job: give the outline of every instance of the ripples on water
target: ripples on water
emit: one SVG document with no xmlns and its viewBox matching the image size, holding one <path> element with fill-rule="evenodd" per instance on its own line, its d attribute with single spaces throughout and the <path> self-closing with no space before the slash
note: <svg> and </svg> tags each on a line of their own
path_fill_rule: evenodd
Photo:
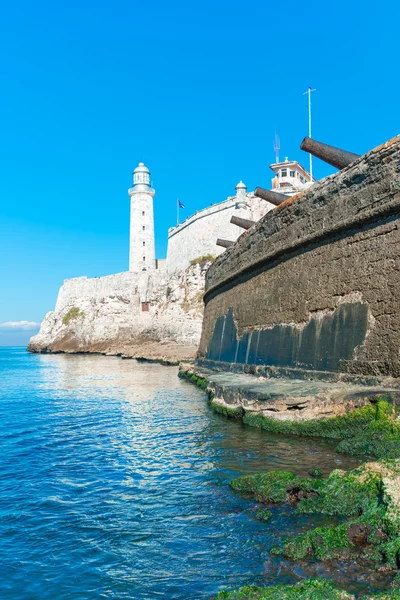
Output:
<svg viewBox="0 0 400 600">
<path fill-rule="evenodd" d="M 235 476 L 278 467 L 306 474 L 313 465 L 328 471 L 335 467 L 352 468 L 358 461 L 337 455 L 326 445 L 307 439 L 273 436 L 210 412 L 202 392 L 177 377 L 177 368 L 101 356 L 29 355 L 22 348 L 0 349 L 0 565 L 0 596 L 2 600 L 128 598 L 137 600 L 150 598 L 193 599 L 211 598 L 218 590 L 253 583 L 291 582 L 308 574 L 301 567 L 270 558 L 268 552 L 285 535 L 320 522 L 317 517 L 294 517 L 289 507 L 274 508 L 274 520 L 267 524 L 254 520 L 255 503 L 232 493 L 227 484 Z M 336 564 L 329 576 L 335 577 L 342 567 Z"/>
</svg>

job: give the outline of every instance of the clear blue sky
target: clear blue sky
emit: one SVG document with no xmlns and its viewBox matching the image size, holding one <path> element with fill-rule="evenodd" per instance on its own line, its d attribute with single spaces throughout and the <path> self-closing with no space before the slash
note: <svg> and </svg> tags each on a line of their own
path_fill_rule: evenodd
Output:
<svg viewBox="0 0 400 600">
<path fill-rule="evenodd" d="M 155 205 L 157 256 L 165 256 L 167 228 L 174 225 L 177 196 L 186 205 L 182 218 L 231 194 L 240 178 L 252 189 L 257 185 L 269 187 L 271 173 L 268 167 L 274 158 L 272 146 L 275 127 L 281 138 L 281 154 L 307 165 L 307 156 L 297 148 L 307 131 L 306 98 L 302 94 L 309 85 L 317 89 L 313 96 L 314 138 L 361 154 L 399 132 L 399 5 L 394 2 L 349 2 L 237 0 L 87 1 L 70 0 L 66 2 L 3 0 L 0 24 L 2 67 L 0 86 L 0 172 L 1 178 L 0 229 L 0 322 L 39 321 L 53 308 L 62 279 L 83 275 L 100 276 L 128 269 L 129 199 L 127 195 L 132 170 L 141 159 L 150 167 L 156 192 Z M 0 343 L 23 343 L 30 335 L 12 333 L 13 326 L 0 327 Z M 315 160 L 315 176 L 321 177 L 333 171 Z"/>
</svg>

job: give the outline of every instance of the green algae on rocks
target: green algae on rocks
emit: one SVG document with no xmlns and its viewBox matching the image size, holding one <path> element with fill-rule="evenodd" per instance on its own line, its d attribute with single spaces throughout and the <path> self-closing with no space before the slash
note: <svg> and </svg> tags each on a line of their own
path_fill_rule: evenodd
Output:
<svg viewBox="0 0 400 600">
<path fill-rule="evenodd" d="M 263 521 L 269 521 L 272 517 L 272 513 L 270 510 L 266 509 L 261 509 L 256 512 L 256 518 Z"/>
<path fill-rule="evenodd" d="M 316 419 L 300 421 L 283 421 L 257 414 L 246 412 L 243 418 L 244 423 L 261 428 L 267 431 L 275 433 L 327 438 L 339 441 L 335 451 L 343 453 L 369 455 L 378 458 L 395 458 L 400 457 L 400 422 L 396 411 L 396 407 L 380 396 L 373 402 L 363 407 L 349 412 L 345 415 L 323 419 Z"/>
<path fill-rule="evenodd" d="M 198 387 L 203 390 L 206 390 L 207 386 L 207 382 L 204 378 L 200 377 L 189 371 L 179 371 L 178 376 L 183 379 L 185 379 L 189 381 Z"/>
<path fill-rule="evenodd" d="M 213 401 L 211 397 L 209 403 L 210 407 L 217 413 L 231 418 L 238 418 L 243 416 L 244 412 L 242 407 L 232 407 L 225 406 Z"/>
<path fill-rule="evenodd" d="M 330 516 L 341 517 L 341 522 L 337 525 L 314 528 L 307 532 L 284 540 L 282 546 L 273 550 L 274 554 L 282 555 L 293 560 L 303 559 L 326 560 L 342 558 L 364 558 L 376 561 L 389 570 L 396 570 L 400 565 L 400 460 L 387 460 L 378 462 L 368 463 L 350 471 L 335 470 L 326 478 L 302 478 L 292 473 L 279 471 L 240 477 L 231 481 L 230 485 L 234 490 L 251 495 L 258 503 L 273 504 L 288 502 L 295 506 L 298 513 L 305 514 L 322 514 Z"/>
<path fill-rule="evenodd" d="M 297 420 L 282 420 L 267 416 L 247 410 L 242 407 L 230 407 L 213 400 L 212 394 L 209 390 L 208 394 L 210 407 L 216 412 L 225 416 L 235 418 L 242 418 L 244 423 L 253 426 L 258 427 L 272 433 L 325 438 L 337 441 L 336 452 L 358 455 L 368 455 L 378 458 L 395 458 L 400 457 L 400 416 L 394 404 L 388 401 L 384 395 L 371 399 L 370 403 L 360 408 L 352 410 L 344 415 L 326 418 Z M 190 371 L 180 371 L 179 376 L 188 380 L 206 391 L 208 383 L 206 379 L 196 375 Z"/>
<path fill-rule="evenodd" d="M 330 581 L 322 579 L 308 579 L 293 585 L 277 585 L 266 588 L 255 586 L 246 586 L 234 591 L 222 591 L 217 595 L 216 600 L 355 600 L 355 596 L 344 591 L 334 586 Z M 396 600 L 400 599 L 400 589 L 393 589 L 381 594 L 373 595 L 369 594 L 361 598 L 361 600 Z"/>
<path fill-rule="evenodd" d="M 246 586 L 235 591 L 223 591 L 218 594 L 217 600 L 354 600 L 354 596 L 349 594 L 344 591 L 337 588 L 330 582 L 326 580 L 316 579 L 309 579 L 298 583 L 294 585 L 278 585 L 265 588 L 254 586 Z"/>
</svg>

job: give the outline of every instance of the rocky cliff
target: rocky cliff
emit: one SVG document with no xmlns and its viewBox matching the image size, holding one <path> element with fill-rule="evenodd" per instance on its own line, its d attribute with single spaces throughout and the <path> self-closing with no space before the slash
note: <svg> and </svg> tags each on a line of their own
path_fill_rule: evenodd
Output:
<svg viewBox="0 0 400 600">
<path fill-rule="evenodd" d="M 175 361 L 194 357 L 200 339 L 203 311 L 202 297 L 204 289 L 205 273 L 211 262 L 202 260 L 192 263 L 184 272 L 172 274 L 158 271 L 142 274 L 128 272 L 92 279 L 84 277 L 65 281 L 59 292 L 55 310 L 45 316 L 38 334 L 31 338 L 28 348 L 30 352 L 65 352 L 69 353 L 84 352 L 97 352 L 159 360 Z"/>
</svg>

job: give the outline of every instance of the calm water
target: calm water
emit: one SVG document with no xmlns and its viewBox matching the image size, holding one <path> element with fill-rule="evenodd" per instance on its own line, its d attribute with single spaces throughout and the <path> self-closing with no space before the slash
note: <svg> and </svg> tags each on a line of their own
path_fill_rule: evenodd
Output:
<svg viewBox="0 0 400 600">
<path fill-rule="evenodd" d="M 308 440 L 270 435 L 211 413 L 202 392 L 177 377 L 177 369 L 100 356 L 29 355 L 21 348 L 0 348 L 0 596 L 1 600 L 129 598 L 134 599 L 156 598 L 189 599 L 209 598 L 219 590 L 249 583 L 291 582 L 308 574 L 327 574 L 321 566 L 305 567 L 270 558 L 268 552 L 284 535 L 319 522 L 316 518 L 294 517 L 290 508 L 278 507 L 270 524 L 259 522 L 254 518 L 255 504 L 233 493 L 227 485 L 233 476 L 279 467 L 305 474 L 313 465 L 326 469 L 355 466 L 356 461 L 336 455 L 328 446 Z M 360 588 L 368 589 L 367 573 L 350 572 L 345 582 L 351 588 L 357 578 Z M 328 576 L 340 579 L 341 564 L 329 566 Z"/>
</svg>

